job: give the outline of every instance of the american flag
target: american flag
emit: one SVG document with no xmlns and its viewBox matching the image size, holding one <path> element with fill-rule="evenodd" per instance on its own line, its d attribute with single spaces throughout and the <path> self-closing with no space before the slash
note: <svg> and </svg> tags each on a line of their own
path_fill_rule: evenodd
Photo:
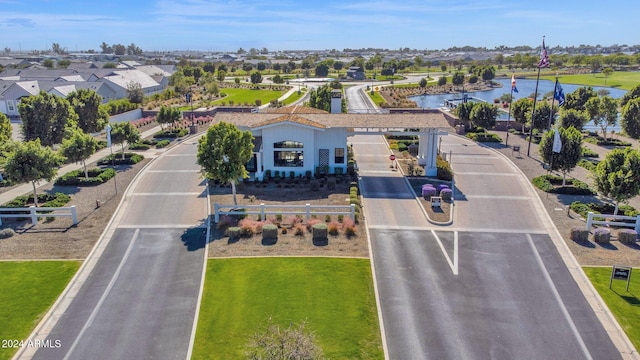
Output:
<svg viewBox="0 0 640 360">
<path fill-rule="evenodd" d="M 549 65 L 549 60 L 547 51 L 545 46 L 544 39 L 543 37 L 541 55 L 540 60 L 538 64 L 538 68 L 542 68 L 550 66 Z"/>
</svg>

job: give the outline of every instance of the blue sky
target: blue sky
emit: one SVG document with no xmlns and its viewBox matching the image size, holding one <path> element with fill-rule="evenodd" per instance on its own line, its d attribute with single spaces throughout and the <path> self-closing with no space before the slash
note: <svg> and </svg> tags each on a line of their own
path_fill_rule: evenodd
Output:
<svg viewBox="0 0 640 360">
<path fill-rule="evenodd" d="M 545 34 L 547 46 L 639 44 L 636 25 L 640 7 L 637 2 L 625 0 L 594 1 L 590 0 L 477 1 L 465 0 L 438 1 L 428 0 L 321 0 L 317 1 L 299 0 L 98 0 L 0 0 L 0 48 L 7 47 L 16 50 L 49 49 L 54 41 L 70 52 L 91 49 L 99 50 L 100 43 L 135 44 L 145 50 L 179 50 L 234 51 L 238 49 L 301 50 L 359 48 L 411 48 L 432 50 L 466 45 L 491 48 L 502 45 L 511 46 L 521 45 L 538 46 Z"/>
</svg>

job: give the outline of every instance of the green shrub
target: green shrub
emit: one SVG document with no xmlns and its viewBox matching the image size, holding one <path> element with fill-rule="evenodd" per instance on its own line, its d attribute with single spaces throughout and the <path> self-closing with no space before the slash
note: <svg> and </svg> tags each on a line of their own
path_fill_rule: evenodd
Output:
<svg viewBox="0 0 640 360">
<path fill-rule="evenodd" d="M 481 142 L 495 142 L 499 143 L 503 141 L 502 140 L 497 134 L 490 133 L 476 132 L 468 132 L 465 136 L 470 139 L 474 141 Z"/>
<path fill-rule="evenodd" d="M 155 146 L 157 148 L 163 148 L 170 144 L 170 140 L 165 139 L 157 142 Z"/>
<path fill-rule="evenodd" d="M 115 164 L 116 165 L 133 165 L 143 160 L 144 156 L 139 154 L 131 153 L 125 153 L 125 158 L 123 161 L 121 153 L 115 153 L 107 156 L 97 161 L 97 165 L 102 166 Z"/>
<path fill-rule="evenodd" d="M 635 230 L 631 229 L 622 229 L 620 230 L 619 230 L 617 235 L 619 243 L 620 242 L 629 245 L 634 245 L 637 241 L 637 233 Z"/>
<path fill-rule="evenodd" d="M 273 239 L 277 238 L 278 231 L 278 227 L 276 225 L 272 224 L 265 224 L 262 229 L 263 239 Z"/>
<path fill-rule="evenodd" d="M 312 237 L 315 239 L 322 239 L 327 238 L 328 232 L 328 228 L 327 224 L 323 223 L 317 223 L 319 224 L 314 224 L 312 227 Z"/>
<path fill-rule="evenodd" d="M 589 148 L 585 147 L 582 147 L 582 156 L 585 157 L 592 157 L 596 158 L 599 157 L 599 154 Z"/>
<path fill-rule="evenodd" d="M 451 181 L 453 178 L 453 172 L 451 168 L 449 163 L 441 158 L 439 154 L 436 160 L 437 174 L 437 178 L 441 180 Z"/>
<path fill-rule="evenodd" d="M 569 185 L 561 186 L 563 181 L 561 177 L 553 175 L 542 175 L 533 179 L 532 183 L 541 190 L 546 192 L 559 194 L 576 195 L 594 195 L 595 193 L 587 184 L 577 179 L 567 179 L 565 183 Z"/>
<path fill-rule="evenodd" d="M 586 218 L 589 211 L 592 211 L 588 204 L 583 203 L 579 201 L 575 201 L 570 205 L 570 209 L 584 218 Z"/>
<path fill-rule="evenodd" d="M 168 129 L 161 131 L 158 132 L 153 135 L 153 138 L 159 139 L 164 138 L 176 138 L 186 136 L 188 133 L 188 129 L 184 128 L 176 128 L 174 129 Z"/>
<path fill-rule="evenodd" d="M 312 191 L 319 191 L 320 185 L 318 180 L 311 180 L 310 184 L 311 190 Z"/>
<path fill-rule="evenodd" d="M 585 159 L 581 159 L 578 163 L 578 166 L 580 166 L 586 169 L 586 170 L 593 171 L 595 168 L 597 164 L 596 162 L 589 160 Z"/>
<path fill-rule="evenodd" d="M 88 169 L 89 178 L 85 178 L 84 171 L 80 169 L 71 171 L 60 177 L 55 181 L 55 185 L 66 186 L 92 186 L 99 185 L 107 181 L 116 175 L 114 168 L 106 168 L 102 169 L 98 168 Z"/>
<path fill-rule="evenodd" d="M 135 144 L 130 144 L 128 147 L 129 150 L 137 150 L 142 151 L 150 149 L 151 146 L 147 144 L 141 143 L 133 143 Z"/>
<path fill-rule="evenodd" d="M 0 239 L 5 239 L 11 237 L 15 235 L 15 231 L 11 228 L 7 228 L 0 230 Z"/>
<path fill-rule="evenodd" d="M 230 239 L 237 239 L 239 238 L 241 233 L 241 229 L 238 227 L 230 227 L 227 229 L 227 233 Z"/>
<path fill-rule="evenodd" d="M 327 179 L 327 189 L 330 190 L 335 190 L 336 186 L 336 179 L 335 177 L 331 177 Z"/>
</svg>

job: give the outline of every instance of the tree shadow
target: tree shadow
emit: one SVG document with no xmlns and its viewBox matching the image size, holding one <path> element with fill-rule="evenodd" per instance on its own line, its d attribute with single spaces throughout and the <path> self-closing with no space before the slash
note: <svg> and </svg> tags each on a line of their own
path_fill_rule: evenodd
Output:
<svg viewBox="0 0 640 360">
<path fill-rule="evenodd" d="M 205 248 L 208 241 L 206 237 L 207 233 L 207 219 L 202 219 L 199 225 L 184 230 L 180 237 L 181 240 L 188 251 L 196 251 Z"/>
</svg>

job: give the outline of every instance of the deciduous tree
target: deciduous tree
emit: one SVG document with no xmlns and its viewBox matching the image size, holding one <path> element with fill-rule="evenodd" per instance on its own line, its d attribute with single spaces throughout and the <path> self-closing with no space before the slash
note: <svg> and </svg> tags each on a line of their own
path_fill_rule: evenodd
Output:
<svg viewBox="0 0 640 360">
<path fill-rule="evenodd" d="M 67 99 L 60 97 L 41 91 L 38 95 L 30 96 L 21 100 L 19 107 L 19 111 L 22 121 L 22 131 L 26 141 L 40 139 L 40 143 L 44 146 L 50 146 L 61 143 L 67 129 L 72 128 L 76 126 L 78 117 Z"/>
<path fill-rule="evenodd" d="M 0 144 L 6 143 L 7 142 L 12 139 L 12 132 L 13 132 L 10 120 L 9 119 L 5 114 L 1 113 L 0 114 Z"/>
<path fill-rule="evenodd" d="M 586 123 L 589 121 L 588 115 L 584 112 L 573 109 L 563 109 L 560 113 L 559 119 L 560 125 L 564 128 L 568 128 L 572 126 L 578 130 L 581 131 Z"/>
<path fill-rule="evenodd" d="M 248 178 L 248 173 L 244 165 L 251 159 L 253 148 L 253 137 L 250 131 L 241 131 L 235 125 L 224 122 L 219 122 L 208 129 L 206 135 L 199 140 L 197 157 L 197 161 L 206 177 L 211 180 L 217 180 L 223 183 L 230 183 L 232 187 L 232 191 L 234 202 L 237 206 L 236 191 L 236 184 L 240 178 Z"/>
<path fill-rule="evenodd" d="M 635 139 L 640 138 L 640 98 L 634 98 L 626 103 L 622 110 L 621 117 L 621 126 L 624 132 L 629 136 Z"/>
<path fill-rule="evenodd" d="M 470 117 L 472 123 L 477 126 L 483 127 L 485 130 L 494 127 L 496 122 L 497 112 L 498 111 L 497 107 L 492 104 L 485 102 L 480 102 L 474 104 L 471 110 Z"/>
<path fill-rule="evenodd" d="M 57 175 L 57 169 L 62 163 L 64 159 L 61 155 L 51 149 L 50 147 L 42 146 L 39 139 L 17 143 L 15 150 L 10 154 L 5 167 L 5 172 L 9 179 L 17 183 L 31 182 L 33 188 L 34 200 L 34 205 L 38 207 L 36 183 L 41 180 L 51 181 Z"/>
<path fill-rule="evenodd" d="M 129 122 L 120 122 L 112 125 L 111 136 L 112 142 L 115 144 L 121 144 L 122 155 L 122 159 L 125 160 L 125 155 L 124 151 L 125 143 L 132 144 L 138 142 L 140 139 L 140 134 L 137 128 L 136 128 Z"/>
<path fill-rule="evenodd" d="M 565 104 L 563 105 L 565 109 L 573 109 L 581 111 L 585 111 L 585 105 L 590 98 L 597 97 L 596 93 L 592 87 L 585 86 L 577 89 L 571 93 L 566 94 Z"/>
<path fill-rule="evenodd" d="M 92 135 L 85 133 L 78 129 L 76 129 L 71 135 L 63 140 L 61 150 L 62 155 L 72 162 L 82 162 L 86 179 L 88 177 L 88 172 L 86 164 L 86 160 L 95 153 L 98 145 L 96 140 Z"/>
<path fill-rule="evenodd" d="M 640 153 L 636 150 L 629 147 L 624 149 L 614 149 L 608 153 L 606 157 L 598 164 L 592 172 L 595 186 L 600 194 L 611 199 L 615 202 L 615 206 L 614 215 L 617 215 L 619 202 L 625 202 L 640 194 Z"/>
<path fill-rule="evenodd" d="M 263 78 L 260 72 L 256 71 L 251 74 L 251 83 L 255 85 L 263 82 Z"/>
<path fill-rule="evenodd" d="M 615 126 L 617 122 L 617 101 L 609 96 L 599 97 L 596 96 L 589 99 L 585 105 L 585 109 L 596 126 L 598 126 L 602 129 L 603 138 L 606 139 L 606 131 L 609 126 Z"/>
<path fill-rule="evenodd" d="M 161 126 L 164 130 L 164 124 L 172 124 L 177 122 L 182 119 L 182 114 L 179 108 L 167 106 L 161 106 L 161 107 L 156 117 L 156 120 Z"/>
<path fill-rule="evenodd" d="M 127 98 L 128 98 L 130 102 L 137 104 L 142 104 L 142 103 L 144 99 L 144 93 L 142 89 L 142 85 L 138 82 L 132 81 L 127 85 Z"/>
<path fill-rule="evenodd" d="M 563 174 L 563 186 L 565 185 L 566 179 L 566 174 L 572 171 L 577 165 L 582 155 L 582 135 L 580 131 L 573 127 L 564 128 L 560 127 L 558 130 L 561 142 L 561 149 L 559 153 L 553 152 L 553 146 L 555 134 L 555 128 L 544 133 L 539 146 L 539 151 L 542 158 L 545 162 L 549 164 L 552 170 L 560 170 Z"/>
<path fill-rule="evenodd" d="M 103 131 L 109 120 L 109 115 L 106 109 L 101 106 L 102 102 L 102 97 L 94 91 L 90 89 L 79 89 L 68 95 L 67 99 L 78 116 L 77 124 L 80 129 L 89 134 Z"/>
</svg>

